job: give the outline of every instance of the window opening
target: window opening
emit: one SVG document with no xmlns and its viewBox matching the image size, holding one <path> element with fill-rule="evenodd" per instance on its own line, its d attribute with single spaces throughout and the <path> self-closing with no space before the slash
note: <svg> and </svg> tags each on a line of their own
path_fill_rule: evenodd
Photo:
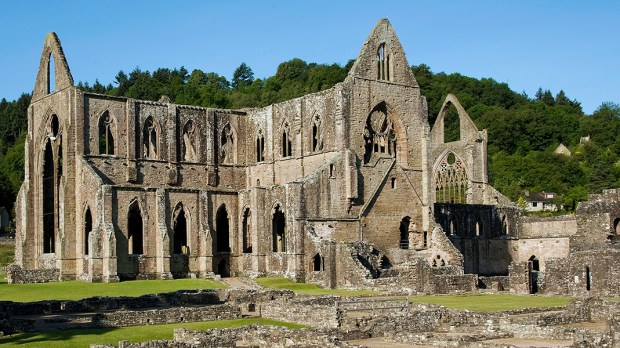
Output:
<svg viewBox="0 0 620 348">
<path fill-rule="evenodd" d="M 292 141 L 290 137 L 290 127 L 288 123 L 289 122 L 285 122 L 283 127 L 282 138 L 282 157 L 288 157 L 292 156 Z"/>
<path fill-rule="evenodd" d="M 104 155 L 114 155 L 114 139 L 112 125 L 113 127 L 113 120 L 110 116 L 107 110 L 101 117 L 99 121 L 99 154 Z"/>
<path fill-rule="evenodd" d="M 373 110 L 367 118 L 363 136 L 365 145 L 364 163 L 368 163 L 376 156 L 387 156 L 395 158 L 396 150 L 396 136 L 394 131 L 392 122 L 387 118 L 387 108 L 385 103 L 381 103 Z"/>
<path fill-rule="evenodd" d="M 385 43 L 381 43 L 378 48 L 376 57 L 377 61 L 377 80 L 383 80 L 390 81 L 390 74 L 389 67 L 390 57 L 386 52 Z"/>
<path fill-rule="evenodd" d="M 48 94 L 53 93 L 55 92 L 56 84 L 56 79 L 55 75 L 56 73 L 54 56 L 50 53 L 48 61 L 47 78 L 47 92 Z"/>
<path fill-rule="evenodd" d="M 286 252 L 286 227 L 285 216 L 280 205 L 277 205 L 273 214 L 272 221 L 273 252 Z"/>
<path fill-rule="evenodd" d="M 54 162 L 51 141 L 48 140 L 46 144 L 44 155 L 42 184 L 43 188 L 43 253 L 55 253 L 55 206 L 55 192 L 54 169 Z"/>
<path fill-rule="evenodd" d="M 222 130 L 221 134 L 220 145 L 220 162 L 228 164 L 236 163 L 236 133 L 229 123 Z"/>
<path fill-rule="evenodd" d="M 258 129 L 258 134 L 256 140 L 256 158 L 257 162 L 261 162 L 265 160 L 264 149 L 264 137 L 262 129 Z"/>
<path fill-rule="evenodd" d="M 322 271 L 324 270 L 323 261 L 321 256 L 318 252 L 313 258 L 313 271 L 317 272 L 318 271 Z"/>
<path fill-rule="evenodd" d="M 400 223 L 400 249 L 409 249 L 409 235 L 410 217 L 407 216 L 402 219 Z"/>
<path fill-rule="evenodd" d="M 197 141 L 198 133 L 197 128 L 195 124 L 192 120 L 188 120 L 184 127 L 183 134 L 183 160 L 189 162 L 198 162 L 197 147 Z"/>
<path fill-rule="evenodd" d="M 438 203 L 446 203 L 467 204 L 467 191 L 469 187 L 469 182 L 467 173 L 465 167 L 460 158 L 450 152 L 444 156 L 436 170 L 434 177 L 435 177 L 435 201 Z"/>
<path fill-rule="evenodd" d="M 320 151 L 323 149 L 323 143 L 322 126 L 321 128 L 322 121 L 321 117 L 319 115 L 315 115 L 313 119 L 312 134 L 312 150 L 313 152 Z"/>
<path fill-rule="evenodd" d="M 178 211 L 174 220 L 174 224 L 173 229 L 174 233 L 173 238 L 173 254 L 189 254 L 189 249 L 187 241 L 187 226 L 186 215 L 183 208 L 181 206 Z"/>
<path fill-rule="evenodd" d="M 149 116 L 146 120 L 144 125 L 143 132 L 143 138 L 144 158 L 158 159 L 158 153 L 157 128 L 152 117 Z"/>
<path fill-rule="evenodd" d="M 457 110 L 453 103 L 449 102 L 447 106 L 444 110 L 443 122 L 444 132 L 444 143 L 452 142 L 460 140 L 460 118 Z"/>
<path fill-rule="evenodd" d="M 242 226 L 243 231 L 242 235 L 243 245 L 243 253 L 252 253 L 252 249 L 251 228 L 251 212 L 248 207 L 244 212 Z"/>
<path fill-rule="evenodd" d="M 92 217 L 91 213 L 90 208 L 87 208 L 85 212 L 84 223 L 84 255 L 89 255 L 89 236 L 92 231 Z"/>
</svg>

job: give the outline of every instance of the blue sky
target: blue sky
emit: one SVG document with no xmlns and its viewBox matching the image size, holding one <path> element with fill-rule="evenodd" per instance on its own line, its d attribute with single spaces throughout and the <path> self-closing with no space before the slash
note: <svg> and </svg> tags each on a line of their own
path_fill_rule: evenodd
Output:
<svg viewBox="0 0 620 348">
<path fill-rule="evenodd" d="M 147 70 L 185 66 L 189 70 L 198 69 L 223 75 L 230 79 L 235 68 L 245 61 L 253 70 L 256 77 L 267 77 L 274 74 L 279 63 L 295 57 L 311 62 L 344 64 L 357 55 L 365 39 L 379 18 L 388 18 L 399 36 L 410 64 L 426 63 L 435 72 L 455 72 L 474 77 L 491 77 L 500 82 L 507 82 L 513 90 L 533 96 L 538 88 L 550 89 L 555 95 L 562 88 L 570 98 L 580 101 L 586 113 L 591 113 L 604 101 L 620 102 L 620 72 L 620 1 L 475 1 L 323 1 L 32 1 L 27 2 L 7 1 L 0 3 L 0 98 L 15 99 L 23 92 L 30 92 L 33 88 L 45 34 L 52 30 L 58 34 L 75 81 L 111 83 L 119 70 L 130 71 L 137 67 Z"/>
</svg>

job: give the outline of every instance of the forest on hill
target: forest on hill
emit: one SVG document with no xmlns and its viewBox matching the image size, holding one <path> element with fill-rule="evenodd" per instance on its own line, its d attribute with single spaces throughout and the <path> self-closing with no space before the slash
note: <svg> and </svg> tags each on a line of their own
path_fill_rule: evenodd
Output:
<svg viewBox="0 0 620 348">
<path fill-rule="evenodd" d="M 557 192 L 559 196 L 558 203 L 567 211 L 574 211 L 577 202 L 587 199 L 587 193 L 597 193 L 606 188 L 620 187 L 620 105 L 610 102 L 603 102 L 592 115 L 585 115 L 578 100 L 571 100 L 562 90 L 556 93 L 540 88 L 534 97 L 512 91 L 506 83 L 500 83 L 490 78 L 475 79 L 458 74 L 433 73 L 429 66 L 422 64 L 411 68 L 428 103 L 429 121 L 431 127 L 447 94 L 455 94 L 478 128 L 488 130 L 489 177 L 492 185 L 516 202 L 524 190 Z M 226 77 L 213 72 L 194 70 L 190 73 L 184 67 L 172 69 L 161 68 L 151 72 L 137 68 L 128 74 L 122 71 L 116 75 L 114 84 L 104 85 L 96 81 L 92 84 L 79 82 L 78 87 L 89 92 L 157 101 L 162 95 L 167 95 L 173 103 L 223 108 L 260 107 L 326 89 L 344 80 L 354 60 L 344 66 L 308 63 L 300 59 L 293 59 L 279 65 L 275 75 L 264 79 L 255 78 L 251 68 L 243 63 L 236 69 L 230 81 Z M 15 198 L 23 179 L 25 135 L 27 131 L 27 109 L 30 102 L 30 94 L 23 94 L 19 99 L 10 102 L 5 99 L 0 100 L 0 178 L 0 205 L 12 209 Z M 458 117 L 452 108 L 446 117 L 446 140 L 458 137 Z M 558 155 L 553 152 L 562 143 L 570 149 L 572 156 Z M 589 137 L 589 141 L 582 141 L 582 137 Z"/>
</svg>

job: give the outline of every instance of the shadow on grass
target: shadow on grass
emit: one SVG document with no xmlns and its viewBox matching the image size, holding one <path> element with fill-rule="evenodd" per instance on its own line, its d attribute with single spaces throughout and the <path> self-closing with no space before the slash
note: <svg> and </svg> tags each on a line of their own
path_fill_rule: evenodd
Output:
<svg viewBox="0 0 620 348">
<path fill-rule="evenodd" d="M 116 328 L 102 328 L 98 329 L 76 329 L 57 331 L 30 333 L 24 333 L 12 335 L 4 338 L 0 338 L 0 346 L 14 345 L 47 346 L 47 347 L 56 345 L 52 342 L 62 342 L 62 346 L 69 346 L 67 341 L 79 341 L 77 342 L 72 342 L 71 346 L 87 346 L 97 340 L 92 340 L 90 336 L 98 336 L 103 335 L 118 329 Z M 78 339 L 81 335 L 85 339 L 83 340 Z"/>
</svg>

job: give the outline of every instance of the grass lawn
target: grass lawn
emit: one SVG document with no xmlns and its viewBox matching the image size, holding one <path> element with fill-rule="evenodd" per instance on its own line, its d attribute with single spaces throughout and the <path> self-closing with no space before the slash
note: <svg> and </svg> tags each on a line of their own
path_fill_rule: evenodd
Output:
<svg viewBox="0 0 620 348">
<path fill-rule="evenodd" d="M 300 283 L 296 283 L 286 278 L 266 277 L 264 278 L 259 278 L 255 279 L 258 284 L 265 288 L 280 289 L 291 290 L 298 294 L 317 295 L 326 295 L 349 296 L 366 296 L 380 294 L 378 291 L 364 290 L 331 289 L 323 289 L 314 284 Z"/>
<path fill-rule="evenodd" d="M 13 262 L 14 258 L 14 246 L 12 245 L 0 245 L 0 282 L 6 282 L 5 277 L 5 267 Z"/>
<path fill-rule="evenodd" d="M 0 338 L 0 344 L 3 348 L 24 346 L 31 347 L 87 347 L 92 343 L 116 344 L 123 339 L 133 342 L 140 342 L 152 340 L 171 340 L 173 336 L 173 329 L 181 327 L 191 330 L 202 330 L 214 328 L 228 328 L 254 324 L 282 326 L 292 329 L 306 327 L 301 325 L 260 318 L 243 319 L 173 324 L 142 326 L 137 326 L 118 328 L 62 330 L 42 333 L 31 333 L 19 334 L 5 338 Z"/>
<path fill-rule="evenodd" d="M 491 311 L 512 310 L 535 307 L 548 307 L 565 306 L 573 299 L 569 297 L 551 297 L 524 295 L 502 294 L 466 294 L 462 295 L 452 295 L 420 296 L 410 297 L 408 301 L 420 303 L 430 303 L 444 306 L 454 309 L 463 309 L 485 311 Z"/>
<path fill-rule="evenodd" d="M 127 281 L 116 283 L 91 283 L 76 281 L 42 283 L 28 284 L 0 284 L 0 301 L 30 302 L 44 300 L 75 300 L 98 296 L 139 296 L 147 294 L 165 293 L 178 290 L 193 289 L 210 289 L 225 288 L 225 285 L 212 280 L 202 279 L 177 279 L 173 280 L 145 280 Z"/>
</svg>

